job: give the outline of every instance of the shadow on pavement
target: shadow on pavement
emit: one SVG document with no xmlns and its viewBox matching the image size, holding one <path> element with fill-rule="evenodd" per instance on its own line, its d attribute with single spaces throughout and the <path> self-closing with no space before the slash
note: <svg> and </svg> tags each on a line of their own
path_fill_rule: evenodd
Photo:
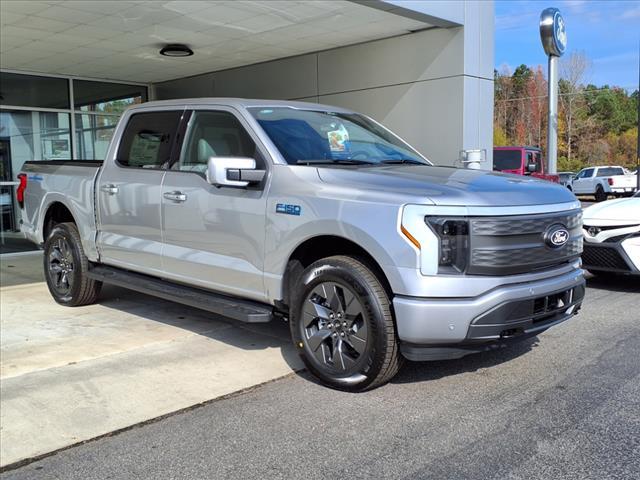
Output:
<svg viewBox="0 0 640 480">
<path fill-rule="evenodd" d="M 282 356 L 285 361 L 293 371 L 301 369 L 301 361 L 291 345 L 288 323 L 277 318 L 268 323 L 247 324 L 201 310 L 111 285 L 104 285 L 97 303 L 105 307 L 138 316 L 150 320 L 172 326 L 195 333 L 243 350 L 258 350 L 270 348 L 279 348 Z M 246 331 L 247 335 L 238 335 L 236 328 Z M 220 323 L 226 324 L 221 327 Z M 153 308 L 148 307 L 153 304 Z"/>
<path fill-rule="evenodd" d="M 538 337 L 532 337 L 497 350 L 472 354 L 459 359 L 427 362 L 406 362 L 398 374 L 390 383 L 412 383 L 435 380 L 445 377 L 476 371 L 480 369 L 489 368 L 509 361 L 527 353 L 538 345 Z"/>
<path fill-rule="evenodd" d="M 431 381 L 464 373 L 472 372 L 502 364 L 527 353 L 538 345 L 538 337 L 535 336 L 496 350 L 472 354 L 459 359 L 451 360 L 416 362 L 406 361 L 398 373 L 389 383 L 393 384 L 404 384 Z M 300 371 L 296 374 L 305 380 L 318 385 L 322 384 L 312 375 L 306 371 Z"/>
<path fill-rule="evenodd" d="M 592 288 L 596 288 L 600 290 L 605 290 L 613 292 L 640 292 L 640 276 L 620 275 L 611 274 L 601 275 L 593 275 L 589 274 L 586 276 L 587 282 L 587 287 Z"/>
<path fill-rule="evenodd" d="M 0 287 L 8 287 L 35 283 L 44 282 L 42 259 L 42 251 L 37 251 L 14 254 L 6 254 L 0 255 Z"/>
</svg>

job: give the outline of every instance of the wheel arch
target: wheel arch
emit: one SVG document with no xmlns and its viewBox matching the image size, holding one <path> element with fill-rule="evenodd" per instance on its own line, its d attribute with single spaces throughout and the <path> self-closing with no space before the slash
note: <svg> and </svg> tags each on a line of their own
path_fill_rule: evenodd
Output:
<svg viewBox="0 0 640 480">
<path fill-rule="evenodd" d="M 55 225 L 59 223 L 69 222 L 71 223 L 78 224 L 71 211 L 65 204 L 59 201 L 52 201 L 47 207 L 46 213 L 43 218 L 42 228 L 43 240 L 46 240 L 49 234 Z"/>
<path fill-rule="evenodd" d="M 305 240 L 297 246 L 288 258 L 282 280 L 282 302 L 284 307 L 289 306 L 294 287 L 302 272 L 310 265 L 318 260 L 336 255 L 348 255 L 358 258 L 368 266 L 378 278 L 391 298 L 392 290 L 389 280 L 378 262 L 364 247 L 353 241 L 337 235 L 326 234 L 314 236 Z"/>
</svg>

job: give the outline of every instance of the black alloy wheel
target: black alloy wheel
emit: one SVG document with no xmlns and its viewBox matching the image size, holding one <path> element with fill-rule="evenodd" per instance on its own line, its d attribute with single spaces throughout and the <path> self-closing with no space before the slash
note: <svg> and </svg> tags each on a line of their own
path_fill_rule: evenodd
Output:
<svg viewBox="0 0 640 480">
<path fill-rule="evenodd" d="M 74 281 L 74 261 L 70 246 L 64 237 L 57 237 L 49 250 L 48 259 L 48 264 L 49 278 L 54 289 L 62 296 L 68 295 L 72 288 Z"/>
<path fill-rule="evenodd" d="M 389 381 L 398 371 L 402 363 L 389 292 L 384 286 L 380 272 L 362 259 L 348 256 L 333 256 L 316 261 L 305 269 L 297 283 L 290 306 L 290 327 L 293 340 L 305 365 L 322 383 L 333 388 L 356 392 L 375 388 Z"/>
<path fill-rule="evenodd" d="M 82 247 L 82 242 L 77 228 L 74 223 L 66 222 L 57 224 L 53 227 L 44 244 L 44 254 L 43 258 L 45 279 L 50 292 L 56 302 L 66 306 L 80 306 L 95 303 L 103 283 L 89 278 L 88 274 L 89 268 L 89 262 Z"/>
<path fill-rule="evenodd" d="M 362 304 L 348 287 L 335 282 L 324 282 L 315 286 L 304 301 L 302 324 L 303 330 L 303 341 L 308 349 L 312 352 L 314 360 L 322 367 L 334 369 L 338 372 L 352 372 L 357 369 L 358 363 L 366 349 L 368 341 L 368 331 Z"/>
</svg>

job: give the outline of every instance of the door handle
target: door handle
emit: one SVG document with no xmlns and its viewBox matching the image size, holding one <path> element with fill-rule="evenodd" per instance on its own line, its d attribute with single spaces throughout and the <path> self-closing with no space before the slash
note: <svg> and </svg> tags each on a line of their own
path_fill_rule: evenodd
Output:
<svg viewBox="0 0 640 480">
<path fill-rule="evenodd" d="M 114 195 L 118 193 L 119 189 L 116 185 L 110 184 L 106 184 L 108 185 L 103 185 L 101 188 L 102 191 L 110 195 Z"/>
<path fill-rule="evenodd" d="M 186 201 L 187 199 L 187 195 L 182 193 L 183 192 L 176 191 L 172 191 L 174 192 L 167 192 L 163 194 L 164 198 L 171 201 L 178 203 L 181 203 Z"/>
</svg>

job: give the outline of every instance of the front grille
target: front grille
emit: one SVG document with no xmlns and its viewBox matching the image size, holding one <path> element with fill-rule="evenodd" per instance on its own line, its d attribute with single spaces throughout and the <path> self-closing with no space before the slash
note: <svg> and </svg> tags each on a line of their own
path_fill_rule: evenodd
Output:
<svg viewBox="0 0 640 480">
<path fill-rule="evenodd" d="M 582 234 L 582 210 L 545 214 L 496 217 L 478 217 L 470 219 L 470 263 L 467 274 L 504 275 L 524 273 L 555 266 L 571 261 L 579 257 L 583 247 Z M 553 248 L 545 242 L 545 234 L 553 225 L 563 225 L 569 232 L 569 239 L 566 244 L 559 248 Z"/>
<path fill-rule="evenodd" d="M 478 218 L 473 220 L 472 225 L 472 233 L 480 235 L 493 235 L 497 236 L 530 234 L 543 232 L 549 226 L 556 223 L 562 224 L 570 230 L 581 226 L 582 215 L 581 212 L 566 214 L 566 213 L 551 215 L 546 214 L 522 218 L 521 216 L 502 217 L 494 218 Z"/>
<path fill-rule="evenodd" d="M 546 246 L 534 247 L 512 248 L 501 250 L 495 249 L 474 249 L 472 252 L 472 264 L 479 266 L 485 266 L 506 267 L 519 264 L 534 264 L 544 260 L 554 261 L 554 257 Z M 568 242 L 561 250 L 560 255 L 571 257 L 579 256 L 582 251 L 583 245 L 582 238 L 576 238 Z M 559 252 L 553 251 L 554 254 Z"/>
<path fill-rule="evenodd" d="M 585 244 L 584 250 L 582 254 L 583 266 L 586 269 L 591 269 L 595 270 L 602 269 L 624 271 L 631 271 L 631 269 L 625 260 L 615 247 L 603 246 L 596 246 Z"/>
</svg>

